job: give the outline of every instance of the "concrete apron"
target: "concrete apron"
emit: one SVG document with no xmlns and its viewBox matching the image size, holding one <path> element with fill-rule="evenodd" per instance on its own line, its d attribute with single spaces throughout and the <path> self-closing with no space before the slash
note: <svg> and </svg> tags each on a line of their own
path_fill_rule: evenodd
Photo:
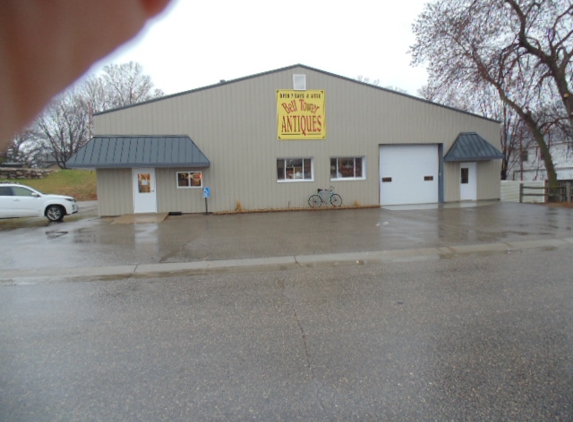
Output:
<svg viewBox="0 0 573 422">
<path fill-rule="evenodd" d="M 147 274 L 199 274 L 215 271 L 244 271 L 257 269 L 290 268 L 335 265 L 355 265 L 439 259 L 460 254 L 501 254 L 524 249 L 570 247 L 573 230 L 573 210 L 528 204 L 496 203 L 467 207 L 463 204 L 453 207 L 440 206 L 434 209 L 396 210 L 377 209 L 285 212 L 227 215 L 183 215 L 166 218 L 167 214 L 142 214 L 110 218 L 98 218 L 82 205 L 83 220 L 52 224 L 43 218 L 33 225 L 27 219 L 21 222 L 21 230 L 2 231 L 3 241 L 0 245 L 0 282 L 36 282 L 54 278 L 75 278 L 85 276 L 95 278 L 143 276 Z"/>
<path fill-rule="evenodd" d="M 545 239 L 487 244 L 463 245 L 446 247 L 347 253 L 316 255 L 308 255 L 226 260 L 172 263 L 141 264 L 82 268 L 3 271 L 0 277 L 0 281 L 16 284 L 28 284 L 52 279 L 73 278 L 107 279 L 121 277 L 147 277 L 181 275 L 199 275 L 208 273 L 267 270 L 284 270 L 305 267 L 310 268 L 324 266 L 340 266 L 422 261 L 442 259 L 454 255 L 489 254 L 507 254 L 530 249 L 539 249 L 569 247 L 573 247 L 573 237 L 560 239 Z"/>
<path fill-rule="evenodd" d="M 155 223 L 159 223 L 163 222 L 168 215 L 168 213 L 143 213 L 139 214 L 129 214 L 123 215 L 119 217 L 114 218 L 111 224 L 138 224 Z"/>
</svg>

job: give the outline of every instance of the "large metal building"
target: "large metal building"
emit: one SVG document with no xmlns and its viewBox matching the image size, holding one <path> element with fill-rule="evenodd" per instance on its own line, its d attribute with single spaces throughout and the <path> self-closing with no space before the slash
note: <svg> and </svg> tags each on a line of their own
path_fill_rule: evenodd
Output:
<svg viewBox="0 0 573 422">
<path fill-rule="evenodd" d="M 209 211 L 306 208 L 309 195 L 321 188 L 332 186 L 342 197 L 345 205 L 388 205 L 490 200 L 500 198 L 499 122 L 425 101 L 417 98 L 302 65 L 288 67 L 217 84 L 98 114 L 94 119 L 94 138 L 68 162 L 68 167 L 97 169 L 99 212 L 101 216 L 153 212 L 201 213 L 205 211 L 205 196 L 208 196 Z"/>
</svg>

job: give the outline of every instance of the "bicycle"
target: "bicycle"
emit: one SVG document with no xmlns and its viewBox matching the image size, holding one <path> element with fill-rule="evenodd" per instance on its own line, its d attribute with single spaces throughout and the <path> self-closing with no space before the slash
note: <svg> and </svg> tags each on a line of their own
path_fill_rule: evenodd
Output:
<svg viewBox="0 0 573 422">
<path fill-rule="evenodd" d="M 318 194 L 313 194 L 309 197 L 308 202 L 310 207 L 315 208 L 325 205 L 330 204 L 335 207 L 340 207 L 342 204 L 342 199 L 340 195 L 334 193 L 334 189 L 332 186 L 328 189 L 317 189 Z"/>
</svg>

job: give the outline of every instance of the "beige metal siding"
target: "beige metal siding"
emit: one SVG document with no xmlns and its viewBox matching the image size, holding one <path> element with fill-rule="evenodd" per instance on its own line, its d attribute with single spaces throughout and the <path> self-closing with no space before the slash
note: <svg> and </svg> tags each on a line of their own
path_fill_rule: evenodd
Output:
<svg viewBox="0 0 573 422">
<path fill-rule="evenodd" d="M 177 188 L 177 171 L 202 171 L 203 181 L 205 186 L 209 179 L 209 172 L 204 169 L 191 170 L 186 168 L 179 168 L 177 169 L 156 169 L 158 212 L 168 212 L 199 213 L 205 211 L 205 202 L 203 198 L 203 190 L 201 187 Z"/>
<path fill-rule="evenodd" d="M 454 162 L 445 162 L 444 165 L 444 201 L 447 202 L 460 201 L 460 163 Z"/>
<path fill-rule="evenodd" d="M 352 81 L 304 68 L 294 68 L 232 83 L 225 84 L 97 116 L 95 120 L 95 133 L 102 135 L 151 135 L 188 134 L 210 160 L 209 179 L 204 182 L 212 191 L 210 206 L 211 211 L 234 210 L 238 200 L 245 209 L 307 207 L 307 197 L 317 189 L 333 185 L 346 204 L 379 204 L 379 144 L 443 144 L 445 155 L 460 132 L 476 132 L 498 148 L 499 126 L 494 122 Z M 295 72 L 307 75 L 307 88 L 325 90 L 327 140 L 277 141 L 276 89 L 292 89 L 292 76 Z M 314 181 L 277 182 L 276 158 L 310 158 L 314 160 Z M 366 180 L 330 181 L 330 157 L 366 156 Z M 174 191 L 168 182 L 158 193 L 161 207 L 196 209 L 195 201 Z M 458 183 L 458 174 L 453 175 L 455 166 L 445 166 L 445 200 L 451 201 L 459 200 L 459 187 L 451 186 L 454 180 Z"/>
<path fill-rule="evenodd" d="M 501 183 L 500 179 L 501 175 L 501 160 L 493 160 L 491 161 L 483 161 L 477 163 L 477 199 L 480 200 L 500 199 L 501 191 Z"/>
<path fill-rule="evenodd" d="M 110 216 L 134 213 L 133 212 L 132 169 L 100 169 L 96 171 L 97 177 L 98 213 L 101 216 Z"/>
</svg>

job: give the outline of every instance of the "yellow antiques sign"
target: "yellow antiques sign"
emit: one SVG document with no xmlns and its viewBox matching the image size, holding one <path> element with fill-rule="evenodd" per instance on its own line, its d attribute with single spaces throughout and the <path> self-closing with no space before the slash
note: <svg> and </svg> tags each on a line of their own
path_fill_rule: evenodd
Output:
<svg viewBox="0 0 573 422">
<path fill-rule="evenodd" d="M 322 90 L 277 90 L 278 140 L 285 140 L 326 139 L 325 92 Z"/>
</svg>

